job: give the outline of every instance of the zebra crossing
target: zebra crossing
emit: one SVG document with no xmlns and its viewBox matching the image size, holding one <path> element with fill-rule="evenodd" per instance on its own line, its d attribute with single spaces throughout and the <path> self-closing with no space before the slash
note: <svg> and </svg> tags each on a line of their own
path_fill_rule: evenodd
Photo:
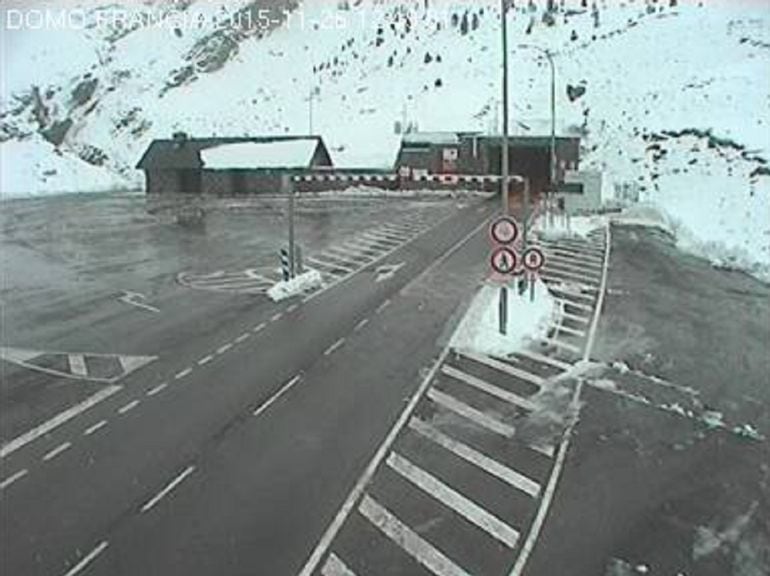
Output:
<svg viewBox="0 0 770 576">
<path fill-rule="evenodd" d="M 361 480 L 363 488 L 354 489 L 299 575 L 303 576 L 354 576 L 368 574 L 430 576 L 468 576 L 509 575 L 522 551 L 555 466 L 560 438 L 532 433 L 531 416 L 541 408 L 542 394 L 555 377 L 571 369 L 583 352 L 600 282 L 607 239 L 603 230 L 584 239 L 539 243 L 546 253 L 545 282 L 558 301 L 561 313 L 545 337 L 507 358 L 494 358 L 468 351 L 449 350 L 435 371 L 412 410 L 405 412 L 401 428 L 397 426 Z M 576 288 L 574 279 L 557 272 L 575 266 L 582 278 Z M 598 263 L 598 267 L 580 267 L 582 260 Z"/>
<path fill-rule="evenodd" d="M 305 268 L 315 269 L 320 272 L 325 283 L 331 283 L 355 272 L 389 252 L 405 244 L 431 227 L 444 216 L 446 209 L 441 209 L 441 213 L 432 212 L 428 214 L 410 215 L 398 221 L 380 224 L 337 242 L 320 251 L 307 254 L 304 259 Z M 281 272 L 279 268 L 264 267 L 230 271 L 220 271 L 202 274 L 183 272 L 177 275 L 177 282 L 186 287 L 198 290 L 243 294 L 263 294 L 276 283 L 281 280 Z"/>
</svg>

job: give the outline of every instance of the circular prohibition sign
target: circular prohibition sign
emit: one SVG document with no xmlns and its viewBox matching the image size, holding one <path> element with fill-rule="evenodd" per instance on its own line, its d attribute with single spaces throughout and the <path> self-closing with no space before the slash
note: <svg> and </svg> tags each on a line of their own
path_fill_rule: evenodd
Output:
<svg viewBox="0 0 770 576">
<path fill-rule="evenodd" d="M 490 256 L 490 261 L 492 269 L 499 274 L 509 274 L 514 273 L 517 263 L 517 257 L 516 252 L 509 248 L 503 246 L 495 249 Z"/>
<path fill-rule="evenodd" d="M 523 253 L 522 261 L 524 268 L 530 272 L 537 272 L 545 265 L 545 256 L 542 250 L 536 247 L 530 247 Z"/>
<path fill-rule="evenodd" d="M 501 244 L 510 244 L 516 241 L 519 235 L 519 227 L 517 223 L 513 218 L 506 216 L 502 216 L 495 220 L 490 227 L 490 235 L 495 242 Z"/>
</svg>

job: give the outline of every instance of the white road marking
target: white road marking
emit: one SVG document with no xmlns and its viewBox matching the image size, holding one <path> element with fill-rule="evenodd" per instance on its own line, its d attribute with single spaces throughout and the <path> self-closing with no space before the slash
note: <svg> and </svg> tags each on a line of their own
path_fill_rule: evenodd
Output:
<svg viewBox="0 0 770 576">
<path fill-rule="evenodd" d="M 28 469 L 22 469 L 0 482 L 0 490 L 4 490 L 28 474 Z"/>
<path fill-rule="evenodd" d="M 576 272 L 595 273 L 597 280 L 601 273 L 602 266 L 600 263 L 588 262 L 576 262 L 572 257 L 560 256 L 551 254 L 546 257 L 546 264 L 554 267 L 566 270 L 571 270 Z"/>
<path fill-rule="evenodd" d="M 147 311 L 155 313 L 159 313 L 161 311 L 155 307 L 139 301 L 137 300 L 143 300 L 146 298 L 143 294 L 135 292 L 124 291 L 123 296 L 119 297 L 119 300 L 125 303 Z"/>
<path fill-rule="evenodd" d="M 383 533 L 422 565 L 427 568 L 437 576 L 471 576 L 464 570 L 401 521 L 384 507 L 368 495 L 365 495 L 358 508 L 359 512 Z"/>
<path fill-rule="evenodd" d="M 395 452 L 391 452 L 386 462 L 390 468 L 422 490 L 427 494 L 453 510 L 470 522 L 511 548 L 515 548 L 519 537 L 519 533 L 473 501 L 455 490 L 436 477 Z"/>
<path fill-rule="evenodd" d="M 270 320 L 272 322 L 276 322 L 282 318 L 284 313 L 280 312 L 273 315 Z"/>
<path fill-rule="evenodd" d="M 345 272 L 354 272 L 357 268 L 348 264 L 347 265 L 339 263 L 335 261 L 331 261 L 318 256 L 319 255 L 315 255 L 308 258 L 308 262 L 316 266 L 324 267 L 331 270 L 341 270 Z"/>
<path fill-rule="evenodd" d="M 246 340 L 251 337 L 251 333 L 246 332 L 237 337 L 234 341 L 234 342 L 239 344 L 244 342 Z"/>
<path fill-rule="evenodd" d="M 216 350 L 216 353 L 220 355 L 223 354 L 232 348 L 234 346 L 230 343 L 226 343 L 220 347 Z"/>
<path fill-rule="evenodd" d="M 254 416 L 260 416 L 264 412 L 276 401 L 284 394 L 287 392 L 301 380 L 301 376 L 299 373 L 290 380 L 270 398 L 252 412 Z"/>
<path fill-rule="evenodd" d="M 56 457 L 68 449 L 72 446 L 71 442 L 64 442 L 47 453 L 42 457 L 43 461 L 49 461 Z"/>
<path fill-rule="evenodd" d="M 345 338 L 341 338 L 324 351 L 324 356 L 328 356 L 330 355 L 345 343 Z"/>
<path fill-rule="evenodd" d="M 581 353 L 580 348 L 572 344 L 563 341 L 556 338 L 542 338 L 537 341 L 563 349 L 579 354 Z"/>
<path fill-rule="evenodd" d="M 175 375 L 175 379 L 179 380 L 180 379 L 184 378 L 192 373 L 192 368 L 188 367 Z"/>
<path fill-rule="evenodd" d="M 564 371 L 568 370 L 572 368 L 572 364 L 544 355 L 538 353 L 527 349 L 519 349 L 515 354 L 522 356 L 543 364 L 546 364 Z"/>
<path fill-rule="evenodd" d="M 91 435 L 97 431 L 104 427 L 108 424 L 107 420 L 102 420 L 89 427 L 84 431 L 84 435 Z"/>
<path fill-rule="evenodd" d="M 108 541 L 103 541 L 98 545 L 88 554 L 84 557 L 63 576 L 74 576 L 81 572 L 84 568 L 99 556 L 108 546 Z"/>
<path fill-rule="evenodd" d="M 130 411 L 136 407 L 139 403 L 139 400 L 134 400 L 118 409 L 118 413 L 122 415 Z"/>
<path fill-rule="evenodd" d="M 321 571 L 322 576 L 356 576 L 354 572 L 344 564 L 340 558 L 331 552 Z"/>
<path fill-rule="evenodd" d="M 533 411 L 536 407 L 533 402 L 519 395 L 489 383 L 481 379 L 457 369 L 449 365 L 444 365 L 441 370 L 443 374 L 494 397 L 526 410 Z"/>
<path fill-rule="evenodd" d="M 88 371 L 85 360 L 85 356 L 81 354 L 69 354 L 68 359 L 71 372 L 76 375 L 81 376 L 88 376 Z"/>
<path fill-rule="evenodd" d="M 582 305 L 584 310 L 585 309 L 593 310 L 591 304 L 595 301 L 595 297 L 591 295 L 580 293 L 576 293 L 563 286 L 563 281 L 560 279 L 555 279 L 551 278 L 546 275 L 540 275 L 545 282 L 551 281 L 556 283 L 548 286 L 550 292 L 559 294 L 558 299 L 564 301 L 568 304 L 578 305 Z M 588 304 L 574 301 L 577 299 L 581 299 L 590 303 Z"/>
<path fill-rule="evenodd" d="M 565 326 L 563 324 L 559 326 L 552 326 L 557 332 L 561 332 L 575 336 L 580 337 L 585 337 L 585 332 L 581 330 L 576 329 Z"/>
<path fill-rule="evenodd" d="M 261 331 L 265 328 L 267 324 L 264 322 L 263 322 L 259 324 L 252 329 L 252 332 L 257 333 Z"/>
<path fill-rule="evenodd" d="M 84 401 L 60 413 L 39 426 L 15 438 L 0 448 L 0 458 L 4 458 L 17 450 L 43 436 L 99 403 L 122 389 L 122 386 L 115 385 L 104 388 Z"/>
<path fill-rule="evenodd" d="M 207 355 L 197 361 L 198 365 L 203 366 L 209 363 L 213 360 L 213 355 Z"/>
<path fill-rule="evenodd" d="M 417 404 L 449 352 L 449 348 L 445 347 L 435 363 L 425 377 L 383 442 L 377 450 L 334 518 L 324 533 L 302 569 L 298 576 L 311 576 L 352 510 L 376 471 L 380 463 L 384 459 L 401 430 L 407 422 Z"/>
<path fill-rule="evenodd" d="M 379 243 L 385 244 L 396 245 L 402 242 L 404 239 L 395 239 L 394 237 L 371 231 L 363 232 L 362 236 L 366 238 L 371 239 Z"/>
<path fill-rule="evenodd" d="M 569 320 L 585 324 L 589 324 L 589 318 L 575 314 L 565 312 L 561 312 L 561 316 L 566 320 Z"/>
<path fill-rule="evenodd" d="M 380 313 L 391 304 L 391 299 L 387 299 L 377 307 L 376 312 L 378 314 Z"/>
<path fill-rule="evenodd" d="M 512 437 L 515 432 L 515 428 L 492 417 L 464 403 L 449 395 L 432 387 L 427 393 L 428 398 L 437 404 L 464 417 L 469 420 L 491 431 L 506 437 Z"/>
<path fill-rule="evenodd" d="M 359 322 L 354 328 L 354 332 L 357 332 L 364 328 L 369 322 L 369 318 L 365 318 Z"/>
<path fill-rule="evenodd" d="M 522 546 L 520 554 L 510 572 L 510 576 L 521 576 L 531 553 L 538 539 L 551 504 L 558 480 L 562 471 L 574 428 L 579 418 L 573 418 L 563 436 L 552 472 L 544 494 L 527 538 Z M 595 340 L 595 336 L 606 290 L 607 275 L 611 243 L 609 238 L 610 230 L 608 226 L 605 230 L 605 247 L 603 272 L 598 301 L 594 312 L 587 342 L 583 355 L 583 360 L 588 360 Z M 577 406 L 583 386 L 583 381 L 579 379 L 573 395 L 573 404 Z"/>
<path fill-rule="evenodd" d="M 150 500 L 142 506 L 141 511 L 143 513 L 147 512 L 160 502 L 165 497 L 190 475 L 194 472 L 195 467 L 191 465 L 183 471 L 170 482 L 157 494 Z"/>
<path fill-rule="evenodd" d="M 544 379 L 537 375 L 510 365 L 509 363 L 500 361 L 492 357 L 467 351 L 461 351 L 460 355 L 473 361 L 487 366 L 496 370 L 507 374 L 524 381 L 529 382 L 541 388 L 544 383 Z"/>
<path fill-rule="evenodd" d="M 535 498 L 539 495 L 540 487 L 537 482 L 489 457 L 475 449 L 461 442 L 450 437 L 431 425 L 413 416 L 409 423 L 410 428 L 461 458 L 503 481 L 515 488 Z"/>
<path fill-rule="evenodd" d="M 299 305 L 297 304 L 292 304 L 286 309 L 286 313 L 290 314 L 296 311 L 299 307 Z"/>
<path fill-rule="evenodd" d="M 578 273 L 572 270 L 565 270 L 548 262 L 543 269 L 544 274 L 552 277 L 563 278 L 574 280 L 590 286 L 598 279 L 596 276 Z"/>
<path fill-rule="evenodd" d="M 354 250 L 343 245 L 339 245 L 326 248 L 326 253 L 331 252 L 335 257 L 339 255 L 345 258 L 352 258 L 357 261 L 366 262 L 366 263 L 371 262 L 373 258 L 362 253 L 362 252 Z"/>
<path fill-rule="evenodd" d="M 571 306 L 580 310 L 590 312 L 594 309 L 590 306 L 582 303 L 575 302 L 561 298 L 555 298 L 556 303 L 558 303 L 564 306 Z"/>
<path fill-rule="evenodd" d="M 147 391 L 146 394 L 148 396 L 153 396 L 157 394 L 166 388 L 169 385 L 165 382 L 164 382 L 160 384 Z"/>
</svg>

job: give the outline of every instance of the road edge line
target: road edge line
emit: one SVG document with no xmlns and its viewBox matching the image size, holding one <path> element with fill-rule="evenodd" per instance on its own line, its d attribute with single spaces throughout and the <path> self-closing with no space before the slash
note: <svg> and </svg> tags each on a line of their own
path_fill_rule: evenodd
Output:
<svg viewBox="0 0 770 576">
<path fill-rule="evenodd" d="M 579 419 L 577 413 L 565 431 L 559 449 L 557 457 L 535 518 L 526 539 L 510 573 L 509 576 L 521 576 L 522 573 L 538 539 L 551 505 L 555 492 L 557 484 L 562 472 L 573 431 Z M 602 279 L 587 342 L 583 354 L 582 361 L 587 361 L 594 343 L 599 319 L 603 305 L 606 288 L 611 243 L 610 224 L 606 223 L 605 240 L 606 241 Z M 583 386 L 582 380 L 579 379 L 572 400 L 573 406 L 577 406 L 579 401 Z"/>
</svg>

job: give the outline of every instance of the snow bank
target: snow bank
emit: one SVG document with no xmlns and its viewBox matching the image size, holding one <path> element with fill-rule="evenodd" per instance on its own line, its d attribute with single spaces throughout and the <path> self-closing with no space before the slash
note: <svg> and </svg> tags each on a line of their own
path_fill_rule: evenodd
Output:
<svg viewBox="0 0 770 576">
<path fill-rule="evenodd" d="M 539 238 L 550 240 L 556 240 L 561 238 L 578 237 L 585 238 L 592 230 L 600 229 L 606 226 L 607 218 L 601 215 L 581 216 L 572 216 L 561 214 L 550 216 L 546 214 L 542 214 L 536 218 L 532 230 Z"/>
<path fill-rule="evenodd" d="M 202 150 L 200 154 L 205 168 L 214 169 L 242 169 L 265 168 L 308 168 L 318 143 L 315 139 L 298 139 L 294 140 L 267 142 L 250 142 L 227 144 Z"/>
<path fill-rule="evenodd" d="M 323 282 L 321 274 L 316 270 L 309 270 L 288 281 L 281 281 L 272 286 L 267 292 L 268 297 L 277 302 L 295 296 L 301 295 L 312 289 L 322 286 Z"/>
<path fill-rule="evenodd" d="M 537 339 L 545 336 L 549 325 L 557 310 L 557 306 L 544 284 L 538 280 L 535 285 L 535 300 L 530 302 L 529 290 L 521 297 L 513 287 L 508 288 L 508 310 L 507 335 L 502 335 L 499 331 L 498 307 L 499 303 L 499 285 L 488 283 L 476 294 L 468 310 L 451 338 L 450 345 L 458 351 L 464 350 L 501 358 L 505 358 L 520 349 L 528 339 Z"/>
</svg>

